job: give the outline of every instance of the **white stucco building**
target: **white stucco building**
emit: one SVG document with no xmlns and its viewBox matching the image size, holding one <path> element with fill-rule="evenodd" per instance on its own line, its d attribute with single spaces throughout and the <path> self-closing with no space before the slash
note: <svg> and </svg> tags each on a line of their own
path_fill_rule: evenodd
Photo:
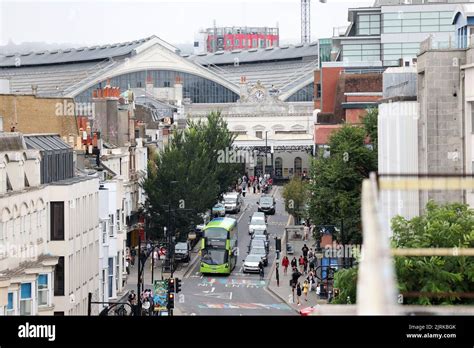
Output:
<svg viewBox="0 0 474 348">
<path fill-rule="evenodd" d="M 98 227 L 98 177 L 74 176 L 73 150 L 56 135 L 32 135 L 23 137 L 20 133 L 0 133 L 0 176 L 1 180 L 0 193 L 0 247 L 2 252 L 0 256 L 0 315 L 51 315 L 55 314 L 78 315 L 87 315 L 87 298 L 89 292 L 99 293 L 98 272 L 99 232 Z"/>
</svg>

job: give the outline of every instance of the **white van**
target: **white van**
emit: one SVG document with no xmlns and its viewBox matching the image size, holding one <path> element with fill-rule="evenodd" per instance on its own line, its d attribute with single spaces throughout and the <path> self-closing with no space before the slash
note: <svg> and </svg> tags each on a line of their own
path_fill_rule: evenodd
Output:
<svg viewBox="0 0 474 348">
<path fill-rule="evenodd" d="M 231 192 L 233 193 L 228 193 L 224 195 L 224 200 L 225 212 L 228 213 L 239 213 L 242 207 L 242 201 L 241 194 L 236 192 Z"/>
</svg>

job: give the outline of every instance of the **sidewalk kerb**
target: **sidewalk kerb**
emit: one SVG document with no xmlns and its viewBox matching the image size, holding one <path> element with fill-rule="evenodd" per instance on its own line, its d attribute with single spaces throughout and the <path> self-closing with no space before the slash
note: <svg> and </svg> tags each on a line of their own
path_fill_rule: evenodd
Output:
<svg viewBox="0 0 474 348">
<path fill-rule="evenodd" d="M 275 269 L 275 267 L 272 267 L 272 269 L 270 273 L 269 281 L 268 285 L 264 287 L 264 290 L 268 291 L 270 294 L 276 297 L 282 301 L 286 304 L 293 310 L 297 313 L 300 314 L 298 309 L 294 308 L 291 304 L 288 303 L 286 299 L 285 299 L 272 289 L 272 287 L 270 286 Z M 282 249 L 284 245 L 286 248 L 286 232 L 283 236 L 282 241 Z M 286 227 L 287 226 L 289 226 L 291 218 L 290 214 L 288 219 Z M 276 259 L 276 254 L 274 260 L 273 265 L 275 265 Z"/>
</svg>

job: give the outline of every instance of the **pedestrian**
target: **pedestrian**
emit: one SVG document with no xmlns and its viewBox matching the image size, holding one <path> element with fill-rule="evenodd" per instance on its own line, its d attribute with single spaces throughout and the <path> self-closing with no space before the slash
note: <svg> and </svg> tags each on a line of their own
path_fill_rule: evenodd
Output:
<svg viewBox="0 0 474 348">
<path fill-rule="evenodd" d="M 298 282 L 296 287 L 297 301 L 297 305 L 299 306 L 301 305 L 300 300 L 300 298 L 302 294 L 302 289 L 300 283 Z"/>
<path fill-rule="evenodd" d="M 137 250 L 133 249 L 131 251 L 131 265 L 134 266 L 135 261 L 136 251 Z"/>
<path fill-rule="evenodd" d="M 127 275 L 131 274 L 130 273 L 129 263 L 129 259 L 128 258 L 125 262 L 125 266 Z"/>
<path fill-rule="evenodd" d="M 305 301 L 307 301 L 308 290 L 309 288 L 309 284 L 307 280 L 305 280 L 303 284 L 303 292 L 305 297 Z"/>
<path fill-rule="evenodd" d="M 137 304 L 137 298 L 135 293 L 132 289 L 128 297 L 128 301 L 130 304 L 132 309 L 132 313 L 135 313 L 136 316 L 137 314 L 136 312 L 138 307 Z"/>
<path fill-rule="evenodd" d="M 309 231 L 309 226 L 307 225 L 305 225 L 303 229 L 304 233 L 303 239 L 304 241 L 308 241 Z"/>
<path fill-rule="evenodd" d="M 253 192 L 255 195 L 256 191 L 258 184 L 257 180 L 254 178 L 253 183 L 252 181 Z"/>
<path fill-rule="evenodd" d="M 304 257 L 301 255 L 298 261 L 301 271 L 300 270 L 301 274 L 304 270 Z"/>
<path fill-rule="evenodd" d="M 157 249 L 155 248 L 153 252 L 154 265 L 156 269 L 158 263 L 159 257 L 159 253 Z"/>
<path fill-rule="evenodd" d="M 292 286 L 296 286 L 296 285 L 298 282 L 299 278 L 301 275 L 301 274 L 298 270 L 297 268 L 294 268 L 292 275 L 292 279 L 291 280 Z"/>
<path fill-rule="evenodd" d="M 276 275 L 277 287 L 279 287 L 279 272 L 278 263 L 276 263 Z"/>
<path fill-rule="evenodd" d="M 291 265 L 292 269 L 296 267 L 297 267 L 297 261 L 295 256 L 294 256 L 291 262 Z"/>
<path fill-rule="evenodd" d="M 314 254 L 313 250 L 311 247 L 308 253 L 308 259 L 311 260 L 313 258 Z"/>
<path fill-rule="evenodd" d="M 289 260 L 287 256 L 285 255 L 282 260 L 282 265 L 284 269 L 284 275 L 287 275 L 287 269 L 289 265 Z"/>
<path fill-rule="evenodd" d="M 258 267 L 259 267 L 260 279 L 261 280 L 265 279 L 264 278 L 264 266 L 262 261 L 260 261 Z"/>
<path fill-rule="evenodd" d="M 304 257 L 304 262 L 303 266 L 304 274 L 307 274 L 308 261 L 307 257 Z"/>
<path fill-rule="evenodd" d="M 303 257 L 307 257 L 308 255 L 309 249 L 305 243 L 302 249 Z"/>
</svg>

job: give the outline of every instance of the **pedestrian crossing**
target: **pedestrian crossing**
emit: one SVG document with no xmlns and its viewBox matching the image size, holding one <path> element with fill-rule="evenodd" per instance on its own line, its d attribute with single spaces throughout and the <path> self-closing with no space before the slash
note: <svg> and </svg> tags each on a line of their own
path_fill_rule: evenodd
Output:
<svg viewBox="0 0 474 348">
<path fill-rule="evenodd" d="M 273 304 L 253 303 L 202 303 L 198 305 L 198 308 L 205 309 L 239 309 L 254 310 L 258 310 L 265 309 L 270 310 L 274 309 L 279 310 L 290 310 L 292 309 L 285 304 L 277 303 Z"/>
</svg>

